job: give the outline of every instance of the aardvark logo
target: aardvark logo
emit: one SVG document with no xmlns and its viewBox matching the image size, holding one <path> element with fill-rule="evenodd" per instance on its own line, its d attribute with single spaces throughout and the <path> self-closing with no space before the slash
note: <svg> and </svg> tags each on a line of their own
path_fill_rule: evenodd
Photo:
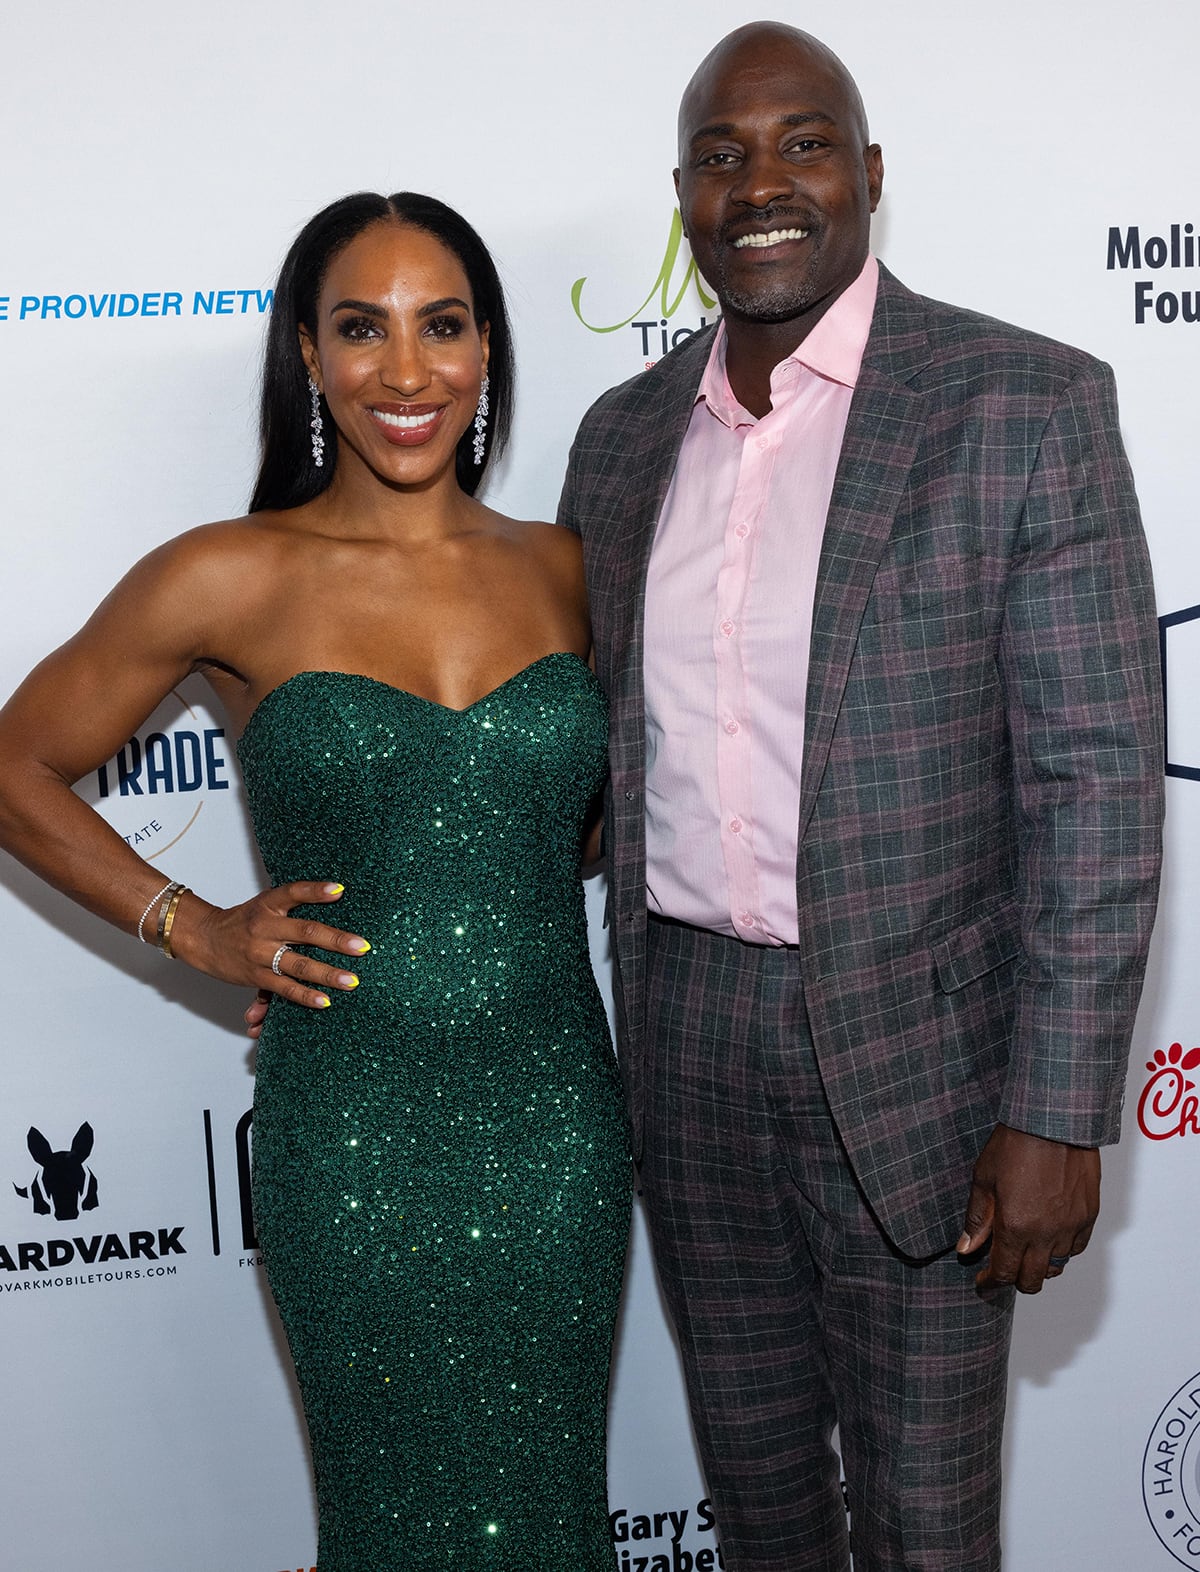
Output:
<svg viewBox="0 0 1200 1572">
<path fill-rule="evenodd" d="M 94 1134 L 89 1122 L 80 1124 L 68 1150 L 54 1151 L 44 1134 L 34 1126 L 30 1128 L 27 1138 L 28 1151 L 40 1168 L 29 1186 L 13 1185 L 17 1195 L 25 1199 L 32 1198 L 34 1212 L 40 1215 L 49 1215 L 53 1206 L 54 1217 L 59 1220 L 76 1219 L 81 1211 L 93 1210 L 98 1204 L 98 1183 L 93 1171 L 85 1165 L 94 1144 Z"/>
</svg>

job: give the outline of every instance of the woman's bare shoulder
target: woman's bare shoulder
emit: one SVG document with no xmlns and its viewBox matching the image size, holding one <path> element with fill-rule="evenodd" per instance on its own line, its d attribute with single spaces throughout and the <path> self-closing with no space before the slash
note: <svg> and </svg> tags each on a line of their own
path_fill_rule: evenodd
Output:
<svg viewBox="0 0 1200 1572">
<path fill-rule="evenodd" d="M 288 537 L 293 533 L 280 514 L 258 514 L 206 523 L 187 530 L 150 551 L 130 571 L 115 593 L 133 592 L 158 599 L 215 600 L 228 604 L 245 599 L 258 600 L 286 557 Z"/>
<path fill-rule="evenodd" d="M 295 528 L 287 523 L 287 514 L 260 513 L 205 523 L 191 528 L 163 543 L 143 560 L 176 572 L 201 572 L 264 557 L 283 550 L 289 538 L 294 538 Z"/>
<path fill-rule="evenodd" d="M 582 566 L 582 549 L 580 539 L 574 532 L 551 522 L 507 519 L 503 520 L 505 531 L 515 544 L 543 559 L 549 569 L 564 572 L 580 571 Z"/>
</svg>

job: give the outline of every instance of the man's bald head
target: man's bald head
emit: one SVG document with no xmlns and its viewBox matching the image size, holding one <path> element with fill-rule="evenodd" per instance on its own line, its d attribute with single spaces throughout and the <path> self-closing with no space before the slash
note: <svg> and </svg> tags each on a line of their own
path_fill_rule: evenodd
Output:
<svg viewBox="0 0 1200 1572">
<path fill-rule="evenodd" d="M 721 39 L 698 66 L 681 97 L 678 120 L 680 161 L 695 124 L 697 114 L 708 100 L 714 83 L 730 68 L 751 77 L 769 60 L 780 66 L 793 56 L 803 72 L 819 71 L 844 97 L 846 107 L 855 123 L 864 149 L 870 140 L 865 107 L 855 81 L 839 57 L 820 40 L 798 28 L 771 20 L 744 24 Z"/>
</svg>

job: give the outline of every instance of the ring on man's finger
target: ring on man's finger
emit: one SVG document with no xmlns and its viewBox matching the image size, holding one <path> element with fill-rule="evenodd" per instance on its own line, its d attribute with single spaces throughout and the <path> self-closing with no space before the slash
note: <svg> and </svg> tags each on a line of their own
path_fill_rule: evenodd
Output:
<svg viewBox="0 0 1200 1572">
<path fill-rule="evenodd" d="M 292 948 L 286 943 L 279 946 L 274 955 L 271 964 L 271 969 L 274 974 L 278 976 L 282 976 L 281 962 L 282 956 Z"/>
<path fill-rule="evenodd" d="M 1069 1263 L 1071 1256 L 1052 1256 L 1049 1257 L 1049 1265 L 1061 1269 Z"/>
</svg>

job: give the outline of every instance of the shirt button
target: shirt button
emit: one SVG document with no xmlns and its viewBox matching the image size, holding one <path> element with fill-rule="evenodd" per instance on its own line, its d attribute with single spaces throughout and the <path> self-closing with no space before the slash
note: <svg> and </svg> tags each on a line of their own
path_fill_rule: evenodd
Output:
<svg viewBox="0 0 1200 1572">
<path fill-rule="evenodd" d="M 635 800 L 636 794 L 634 790 L 625 790 L 624 796 L 626 801 L 631 802 Z"/>
<path fill-rule="evenodd" d="M 743 824 L 740 818 L 734 817 L 730 822 L 729 827 L 732 833 L 739 834 L 743 828 Z"/>
<path fill-rule="evenodd" d="M 769 439 L 760 435 L 756 440 L 756 447 L 761 451 L 765 451 L 769 445 Z"/>
<path fill-rule="evenodd" d="M 737 734 L 740 730 L 739 723 L 735 720 L 728 720 L 724 728 L 728 735 L 733 736 Z"/>
<path fill-rule="evenodd" d="M 744 910 L 740 915 L 740 921 L 744 927 L 755 927 L 755 922 L 753 914 Z"/>
<path fill-rule="evenodd" d="M 720 623 L 720 632 L 727 638 L 732 636 L 735 631 L 735 625 L 731 620 L 727 619 Z"/>
<path fill-rule="evenodd" d="M 734 533 L 738 539 L 743 539 L 749 534 L 749 528 L 744 522 L 736 526 Z"/>
</svg>

